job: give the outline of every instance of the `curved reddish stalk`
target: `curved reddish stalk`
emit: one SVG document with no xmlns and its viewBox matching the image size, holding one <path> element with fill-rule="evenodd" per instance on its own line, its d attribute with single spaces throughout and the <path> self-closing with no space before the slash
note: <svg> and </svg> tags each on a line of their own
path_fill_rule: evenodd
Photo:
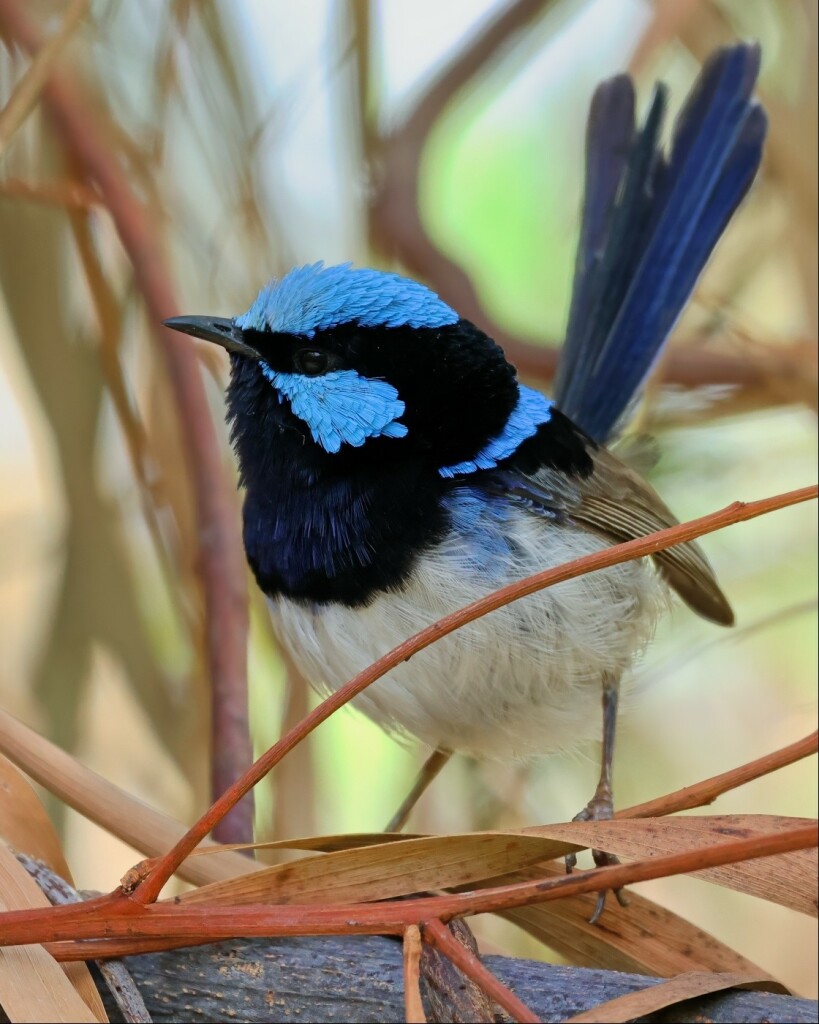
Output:
<svg viewBox="0 0 819 1024">
<path fill-rule="evenodd" d="M 657 817 L 708 805 L 724 793 L 816 753 L 819 748 L 819 730 L 795 742 L 743 765 L 674 792 L 616 812 L 615 818 L 638 818 Z"/>
<path fill-rule="evenodd" d="M 439 919 L 433 919 L 423 925 L 422 936 L 425 941 L 447 957 L 491 999 L 500 1006 L 516 1021 L 526 1024 L 539 1024 L 540 1018 L 485 966 L 477 956 L 459 942 Z"/>
<path fill-rule="evenodd" d="M 130 954 L 139 950 L 139 941 L 162 939 L 171 947 L 181 939 L 195 943 L 240 937 L 346 934 L 402 934 L 408 925 L 484 913 L 494 913 L 520 906 L 630 885 L 639 882 L 819 846 L 819 826 L 815 822 L 782 832 L 733 840 L 713 846 L 604 867 L 569 875 L 532 880 L 467 892 L 383 902 L 328 905 L 199 905 L 169 902 L 144 906 L 118 893 L 78 905 L 6 912 L 0 916 L 0 945 L 31 943 L 66 943 L 48 947 L 59 959 L 85 959 Z"/>
<path fill-rule="evenodd" d="M 655 553 L 666 548 L 785 507 L 816 498 L 818 489 L 815 485 L 750 503 L 736 502 L 722 510 L 592 554 L 544 571 L 502 588 L 430 625 L 383 656 L 329 697 L 257 760 L 250 770 L 216 801 L 166 855 L 151 863 L 147 875 L 135 889 L 132 898 L 142 903 L 153 902 L 179 865 L 233 805 L 276 765 L 293 747 L 328 717 L 392 668 L 456 629 L 513 601 L 566 580 L 606 567 Z"/>
</svg>

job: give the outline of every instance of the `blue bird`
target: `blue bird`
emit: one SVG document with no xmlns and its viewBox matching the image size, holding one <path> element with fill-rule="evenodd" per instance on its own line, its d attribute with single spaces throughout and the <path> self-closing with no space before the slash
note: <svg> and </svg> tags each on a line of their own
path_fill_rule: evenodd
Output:
<svg viewBox="0 0 819 1024">
<path fill-rule="evenodd" d="M 752 97 L 761 59 L 757 46 L 739 45 L 719 51 L 706 64 L 677 121 L 667 156 L 659 143 L 668 96 L 658 85 L 642 127 L 635 126 L 633 83 L 622 75 L 600 85 L 592 102 L 587 139 L 586 188 L 573 296 L 553 401 L 522 383 L 496 343 L 423 285 L 394 273 L 317 263 L 295 269 L 263 289 L 246 313 L 232 319 L 188 315 L 167 321 L 168 326 L 227 348 L 232 366 L 226 404 L 244 489 L 243 534 L 248 561 L 269 603 L 281 641 L 313 685 L 332 691 L 389 649 L 431 622 L 514 580 L 671 525 L 676 519 L 649 484 L 606 447 L 628 416 L 713 248 L 758 171 L 766 128 L 766 115 Z M 700 547 L 688 544 L 574 579 L 500 609 L 414 656 L 356 698 L 358 707 L 388 730 L 429 743 L 441 760 L 456 749 L 480 756 L 519 758 L 569 748 L 598 734 L 601 692 L 604 728 L 601 779 L 581 818 L 606 818 L 612 815 L 611 762 L 620 682 L 651 637 L 672 591 L 704 618 L 728 626 L 734 616 Z"/>
</svg>

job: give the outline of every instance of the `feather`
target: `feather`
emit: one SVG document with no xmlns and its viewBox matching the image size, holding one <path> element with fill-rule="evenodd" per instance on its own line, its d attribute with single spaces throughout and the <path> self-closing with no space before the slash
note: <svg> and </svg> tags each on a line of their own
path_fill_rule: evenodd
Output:
<svg viewBox="0 0 819 1024">
<path fill-rule="evenodd" d="M 565 523 L 569 522 L 589 528 L 610 542 L 625 542 L 677 524 L 677 520 L 650 485 L 609 451 L 600 448 L 593 453 L 594 471 L 583 479 L 575 478 L 569 487 L 564 474 L 544 467 L 531 474 L 507 469 L 493 474 L 493 492 L 503 491 L 511 500 L 522 504 L 532 513 Z M 699 546 L 692 541 L 656 553 L 653 559 L 661 576 L 689 607 L 704 617 L 718 624 L 731 625 L 734 620 L 733 612 L 717 582 L 712 568 Z"/>
<path fill-rule="evenodd" d="M 593 102 L 587 145 L 587 189 L 569 324 L 556 381 L 556 404 L 598 442 L 610 438 L 640 392 L 713 249 L 758 170 L 766 128 L 765 112 L 750 98 L 759 70 L 759 47 L 742 45 L 721 50 L 707 63 L 677 121 L 667 164 L 658 143 L 667 100 L 664 87 L 656 89 L 644 126 L 635 135 L 629 125 L 630 91 L 622 76 L 602 85 Z"/>
</svg>

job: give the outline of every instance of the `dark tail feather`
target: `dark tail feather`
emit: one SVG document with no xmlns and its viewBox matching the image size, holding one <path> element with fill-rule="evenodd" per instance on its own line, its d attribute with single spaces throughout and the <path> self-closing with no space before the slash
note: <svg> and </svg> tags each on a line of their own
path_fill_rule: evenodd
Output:
<svg viewBox="0 0 819 1024">
<path fill-rule="evenodd" d="M 599 442 L 608 439 L 641 389 L 722 232 L 750 186 L 759 167 L 767 121 L 763 110 L 750 98 L 759 70 L 759 47 L 740 45 L 717 52 L 706 64 L 677 121 L 667 163 L 658 144 L 666 106 L 666 89 L 658 85 L 643 127 L 635 132 L 633 86 L 627 77 L 621 75 L 601 85 L 592 101 L 587 138 L 586 192 L 569 323 L 557 375 L 555 398 L 560 409 Z"/>
</svg>

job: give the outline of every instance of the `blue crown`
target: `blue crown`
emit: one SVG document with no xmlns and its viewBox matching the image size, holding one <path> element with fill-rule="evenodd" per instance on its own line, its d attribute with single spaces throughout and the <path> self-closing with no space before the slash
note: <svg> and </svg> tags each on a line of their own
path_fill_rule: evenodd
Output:
<svg viewBox="0 0 819 1024">
<path fill-rule="evenodd" d="M 236 318 L 234 322 L 240 328 L 313 337 L 315 332 L 355 322 L 364 327 L 386 327 L 435 328 L 458 323 L 459 316 L 427 287 L 396 274 L 365 268 L 354 269 L 350 263 L 327 267 L 319 262 L 291 270 L 281 280 L 273 281 L 262 290 L 247 312 Z"/>
</svg>

